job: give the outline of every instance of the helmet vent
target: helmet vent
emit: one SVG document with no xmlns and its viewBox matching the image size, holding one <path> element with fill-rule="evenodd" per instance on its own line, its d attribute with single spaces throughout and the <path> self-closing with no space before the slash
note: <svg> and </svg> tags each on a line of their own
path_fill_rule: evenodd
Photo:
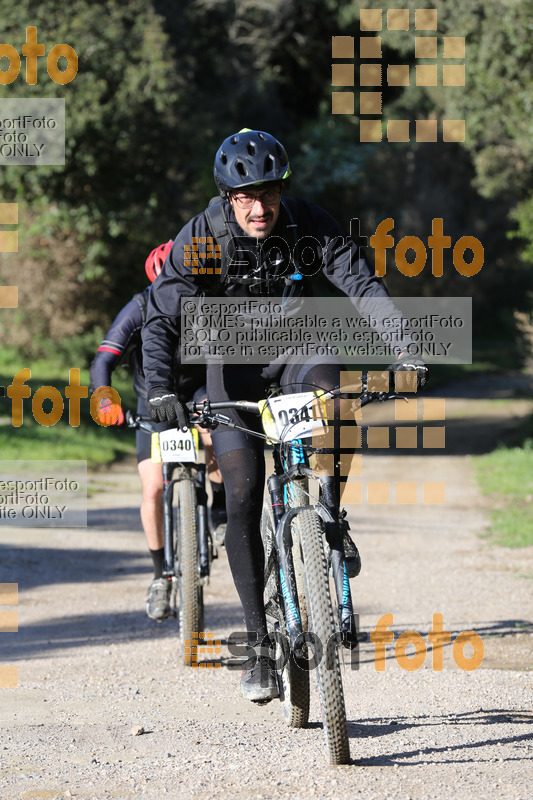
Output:
<svg viewBox="0 0 533 800">
<path fill-rule="evenodd" d="M 262 140 L 266 141 L 266 137 L 263 132 L 259 131 L 258 130 L 258 135 Z"/>
<path fill-rule="evenodd" d="M 264 164 L 264 170 L 265 174 L 275 169 L 275 162 L 273 157 L 270 154 L 265 157 Z"/>
<path fill-rule="evenodd" d="M 223 164 L 227 164 L 227 157 L 226 153 L 222 151 L 220 154 L 220 160 L 221 160 Z"/>
<path fill-rule="evenodd" d="M 238 144 L 239 140 L 239 137 L 236 135 L 232 137 L 231 142 L 234 145 Z"/>
<path fill-rule="evenodd" d="M 256 152 L 256 150 L 255 146 L 253 142 L 249 142 L 247 145 L 247 151 L 250 156 L 255 156 Z"/>
<path fill-rule="evenodd" d="M 235 164 L 236 169 L 239 174 L 242 178 L 247 176 L 247 171 L 245 166 L 242 161 L 238 160 Z"/>
</svg>

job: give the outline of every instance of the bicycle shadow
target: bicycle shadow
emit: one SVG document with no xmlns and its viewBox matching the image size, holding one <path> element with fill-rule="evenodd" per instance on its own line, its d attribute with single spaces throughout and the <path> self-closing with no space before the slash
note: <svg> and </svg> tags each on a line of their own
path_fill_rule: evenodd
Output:
<svg viewBox="0 0 533 800">
<path fill-rule="evenodd" d="M 151 640 L 157 648 L 157 641 L 171 639 L 176 642 L 179 632 L 179 623 L 173 615 L 159 624 L 147 617 L 143 607 L 132 610 L 116 612 L 81 613 L 29 624 L 22 624 L 17 632 L 10 634 L 5 632 L 0 640 L 0 659 L 4 658 L 12 662 L 38 657 L 55 657 L 57 651 L 68 651 L 83 647 L 107 646 L 114 647 L 121 644 Z M 228 604 L 226 608 L 219 610 L 219 618 L 230 622 L 225 626 L 237 630 L 240 610 L 237 606 Z M 210 614 L 210 609 L 206 607 L 206 630 L 217 638 L 217 628 Z"/>
<path fill-rule="evenodd" d="M 437 758 L 432 756 L 454 753 L 460 754 L 493 745 L 497 746 L 533 740 L 533 712 L 502 709 L 479 710 L 471 712 L 443 714 L 430 716 L 426 715 L 418 719 L 400 717 L 393 720 L 378 718 L 348 722 L 348 735 L 352 739 L 386 736 L 405 730 L 418 730 L 425 727 L 436 727 L 449 725 L 460 726 L 475 725 L 484 731 L 486 726 L 505 724 L 532 726 L 532 732 L 506 737 L 498 736 L 481 738 L 477 741 L 472 741 L 436 746 L 416 747 L 410 750 L 399 750 L 366 758 L 352 759 L 352 764 L 359 766 L 416 766 L 437 764 L 470 763 L 481 763 L 493 761 L 493 757 L 469 758 Z M 504 761 L 524 761 L 529 756 L 522 757 L 503 758 Z M 437 731 L 433 731 L 434 736 L 438 735 Z"/>
<path fill-rule="evenodd" d="M 0 544 L 0 582 L 17 582 L 20 592 L 40 586 L 75 582 L 105 582 L 117 575 L 149 575 L 150 563 L 148 554 L 127 550 L 100 550 L 96 541 L 94 549 L 85 547 L 81 548 L 39 547 L 18 547 L 6 544 Z"/>
<path fill-rule="evenodd" d="M 98 530 L 103 529 L 109 530 L 114 532 L 119 531 L 130 533 L 143 533 L 143 529 L 139 510 L 139 506 L 130 507 L 121 507 L 103 508 L 91 509 L 87 511 L 87 527 Z"/>
</svg>

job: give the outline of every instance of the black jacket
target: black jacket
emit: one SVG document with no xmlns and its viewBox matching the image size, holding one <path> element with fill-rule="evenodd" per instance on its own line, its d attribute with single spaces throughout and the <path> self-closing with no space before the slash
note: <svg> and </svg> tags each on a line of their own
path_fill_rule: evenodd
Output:
<svg viewBox="0 0 533 800">
<path fill-rule="evenodd" d="M 173 380 L 173 355 L 180 336 L 180 306 L 182 297 L 205 295 L 232 297 L 244 297 L 262 295 L 281 296 L 285 285 L 284 277 L 294 271 L 294 265 L 286 263 L 296 241 L 309 236 L 305 243 L 315 249 L 316 260 L 311 268 L 300 267 L 302 274 L 315 272 L 298 283 L 304 296 L 323 293 L 316 290 L 324 277 L 343 294 L 353 298 L 358 312 L 365 315 L 365 298 L 389 297 L 384 284 L 373 273 L 364 254 L 327 211 L 305 201 L 291 199 L 289 207 L 296 227 L 297 238 L 286 209 L 282 205 L 277 223 L 270 236 L 258 245 L 255 239 L 246 236 L 237 224 L 230 203 L 226 204 L 227 215 L 235 237 L 236 252 L 234 260 L 241 266 L 231 267 L 223 286 L 216 274 L 193 273 L 191 254 L 195 247 L 198 254 L 198 269 L 213 267 L 214 261 L 208 258 L 206 238 L 212 236 L 204 213 L 197 215 L 178 234 L 160 276 L 153 285 L 148 304 L 146 325 L 143 329 L 143 361 L 148 390 L 158 385 L 171 390 Z M 255 271 L 261 276 L 260 284 L 249 286 L 241 283 L 239 279 Z M 307 252 L 305 261 L 311 260 Z"/>
</svg>

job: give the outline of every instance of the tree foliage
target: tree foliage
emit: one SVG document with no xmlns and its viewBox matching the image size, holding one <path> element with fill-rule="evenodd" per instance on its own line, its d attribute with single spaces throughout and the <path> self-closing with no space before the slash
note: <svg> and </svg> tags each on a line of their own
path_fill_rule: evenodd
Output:
<svg viewBox="0 0 533 800">
<path fill-rule="evenodd" d="M 442 217 L 453 243 L 464 234 L 478 236 L 485 248 L 485 266 L 475 282 L 459 276 L 447 251 L 444 278 L 433 280 L 427 267 L 420 279 L 406 279 L 393 271 L 387 276 L 390 290 L 403 294 L 474 294 L 480 309 L 527 308 L 533 286 L 525 259 L 533 260 L 532 48 L 533 0 L 434 0 L 405 0 L 401 8 L 437 8 L 439 24 L 436 36 L 466 36 L 466 87 L 383 87 L 383 119 L 415 119 L 466 119 L 467 137 L 465 143 L 359 143 L 359 115 L 331 115 L 331 35 L 359 36 L 359 8 L 397 8 L 395 0 L 182 0 L 74 1 L 61 8 L 51 0 L 22 0 L 3 9 L 1 39 L 20 49 L 27 25 L 35 25 L 47 51 L 57 42 L 69 43 L 79 54 L 79 74 L 65 87 L 50 81 L 41 58 L 37 85 L 29 87 L 24 80 L 25 66 L 14 84 L 0 87 L 1 97 L 66 97 L 67 122 L 65 167 L 3 167 L 0 172 L 1 201 L 20 203 L 20 253 L 0 257 L 0 279 L 12 284 L 14 262 L 20 274 L 20 310 L 2 312 L 3 337 L 36 354 L 51 341 L 58 345 L 106 324 L 135 291 L 145 285 L 143 262 L 153 246 L 171 237 L 214 193 L 211 164 L 217 147 L 228 134 L 245 126 L 269 130 L 285 142 L 294 167 L 294 192 L 324 205 L 345 223 L 357 216 L 367 236 L 385 216 L 395 219 L 394 239 L 413 234 L 426 242 L 433 218 Z M 416 65 L 413 31 L 389 31 L 383 26 L 383 63 Z"/>
</svg>

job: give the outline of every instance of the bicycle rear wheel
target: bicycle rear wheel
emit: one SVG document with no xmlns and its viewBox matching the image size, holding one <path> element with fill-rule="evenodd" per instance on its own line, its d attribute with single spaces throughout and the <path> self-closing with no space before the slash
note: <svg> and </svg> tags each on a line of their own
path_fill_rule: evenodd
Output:
<svg viewBox="0 0 533 800">
<path fill-rule="evenodd" d="M 177 545 L 179 601 L 180 657 L 183 663 L 189 667 L 193 663 L 194 651 L 192 644 L 193 633 L 198 635 L 203 619 L 203 590 L 198 578 L 197 510 L 196 491 L 193 478 L 186 477 L 178 482 Z"/>
<path fill-rule="evenodd" d="M 327 752 L 330 764 L 334 765 L 350 763 L 350 756 L 345 707 L 340 667 L 335 634 L 336 633 L 329 587 L 328 570 L 324 549 L 324 534 L 322 521 L 315 511 L 300 511 L 292 526 L 297 530 L 302 550 L 304 579 L 309 621 L 310 645 L 314 651 L 317 678 Z"/>
<path fill-rule="evenodd" d="M 283 668 L 277 671 L 278 684 L 281 704 L 284 720 L 289 727 L 302 728 L 308 724 L 310 702 L 309 681 L 309 671 L 301 668 L 293 653 L 289 652 Z M 281 602 L 281 590 L 277 562 L 277 558 L 274 567 L 265 577 L 265 608 L 267 616 L 267 627 L 271 633 L 286 635 L 286 631 Z M 270 505 L 265 502 L 261 520 L 261 532 L 265 554 L 265 565 L 268 565 L 274 537 L 274 521 Z M 303 585 L 300 552 L 298 541 L 293 543 L 293 555 L 295 562 L 295 569 L 302 622 L 306 631 L 307 615 Z M 275 652 L 278 659 L 281 654 L 279 644 Z"/>
</svg>

